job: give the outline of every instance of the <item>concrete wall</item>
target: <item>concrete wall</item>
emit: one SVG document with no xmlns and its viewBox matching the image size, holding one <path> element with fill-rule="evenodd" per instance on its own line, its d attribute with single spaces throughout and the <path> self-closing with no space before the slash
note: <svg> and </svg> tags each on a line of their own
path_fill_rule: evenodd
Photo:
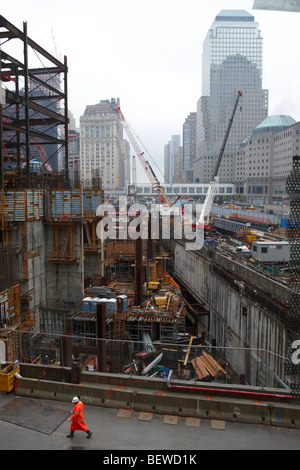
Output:
<svg viewBox="0 0 300 470">
<path fill-rule="evenodd" d="M 223 259 L 219 256 L 213 261 L 197 252 L 186 251 L 184 244 L 177 242 L 174 249 L 174 272 L 185 284 L 195 296 L 210 309 L 209 332 L 212 338 L 216 340 L 216 344 L 224 348 L 225 357 L 237 372 L 245 376 L 247 383 L 253 384 L 259 384 L 262 379 L 261 374 L 265 375 L 263 379 L 273 386 L 273 371 L 283 380 L 284 376 L 284 363 L 281 357 L 286 355 L 286 333 L 284 325 L 265 308 L 241 294 L 239 290 L 232 287 L 226 279 L 222 279 L 213 269 L 214 263 L 220 266 L 222 262 L 233 274 L 237 273 L 237 279 L 244 276 L 243 266 L 236 263 L 230 265 L 231 260 Z M 270 280 L 260 280 L 246 267 L 245 283 L 249 277 L 252 283 L 257 282 L 267 291 L 277 293 L 278 285 Z M 280 285 L 279 296 L 288 297 L 287 289 Z M 239 348 L 249 348 L 253 351 L 243 351 Z M 262 368 L 261 359 L 267 367 Z M 268 353 L 260 350 L 270 351 Z"/>
<path fill-rule="evenodd" d="M 82 224 L 74 224 L 72 225 L 74 240 L 74 249 L 79 255 L 79 263 L 57 263 L 49 262 L 46 258 L 47 294 L 47 305 L 51 307 L 59 307 L 63 309 L 65 302 L 77 304 L 83 298 L 84 284 L 84 263 L 82 237 Z M 48 246 L 53 248 L 54 244 L 54 226 L 48 224 L 46 232 L 45 240 Z M 60 242 L 63 243 L 63 232 L 61 229 L 60 238 L 61 236 Z"/>
<path fill-rule="evenodd" d="M 17 278 L 23 280 L 21 284 L 22 295 L 30 291 L 30 300 L 25 309 L 37 312 L 41 306 L 57 307 L 63 308 L 65 302 L 77 304 L 82 299 L 84 291 L 84 262 L 82 238 L 82 224 L 74 224 L 74 245 L 79 254 L 79 263 L 73 263 L 69 264 L 61 263 L 48 263 L 48 256 L 50 247 L 54 245 L 54 234 L 53 225 L 45 224 L 42 220 L 19 222 L 15 236 L 16 242 L 20 245 L 18 256 L 15 261 L 17 268 Z M 39 328 L 39 322 L 37 321 L 36 327 Z M 36 318 L 38 321 L 38 314 Z"/>
<path fill-rule="evenodd" d="M 24 222 L 25 225 L 26 223 L 28 259 L 28 275 L 27 290 L 32 292 L 31 297 L 32 299 L 29 303 L 29 310 L 34 310 L 39 307 L 40 304 L 44 304 L 47 300 L 46 289 L 47 282 L 45 265 L 47 244 L 45 242 L 45 237 L 46 227 L 41 220 L 36 221 Z"/>
</svg>

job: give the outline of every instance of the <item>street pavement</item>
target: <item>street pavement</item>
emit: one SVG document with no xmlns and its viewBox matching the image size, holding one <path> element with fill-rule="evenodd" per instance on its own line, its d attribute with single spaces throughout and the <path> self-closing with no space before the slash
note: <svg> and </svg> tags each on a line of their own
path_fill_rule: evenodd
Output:
<svg viewBox="0 0 300 470">
<path fill-rule="evenodd" d="M 0 419 L 0 442 L 2 451 L 25 450 L 62 451 L 74 451 L 93 450 L 99 452 L 89 455 L 89 459 L 95 455 L 99 463 L 116 464 L 128 463 L 129 462 L 113 461 L 123 455 L 129 455 L 138 458 L 143 455 L 143 464 L 154 464 L 154 457 L 160 460 L 162 454 L 167 455 L 172 459 L 174 464 L 179 464 L 179 456 L 185 456 L 185 460 L 180 463 L 199 464 L 203 455 L 202 451 L 219 450 L 300 450 L 300 430 L 273 426 L 221 421 L 217 422 L 206 419 L 187 420 L 183 417 L 175 417 L 157 414 L 149 415 L 134 411 L 84 405 L 84 416 L 86 424 L 93 433 L 91 438 L 87 440 L 85 432 L 75 431 L 74 439 L 66 437 L 69 432 L 70 424 L 67 417 L 73 407 L 72 403 L 18 397 L 12 392 L 8 394 L 0 393 L 0 409 L 13 405 L 12 400 L 23 399 L 26 406 L 26 400 L 40 409 L 47 406 L 56 408 L 64 414 L 64 420 L 51 432 L 45 433 L 35 429 L 29 429 L 26 422 L 21 423 L 10 422 Z M 46 407 L 42 425 L 47 426 L 47 420 L 51 421 L 51 414 Z M 78 453 L 72 452 L 72 461 L 77 460 Z M 130 467 L 137 466 L 137 462 L 132 461 Z M 163 465 L 166 461 L 155 461 Z M 111 459 L 104 462 L 106 458 Z"/>
</svg>

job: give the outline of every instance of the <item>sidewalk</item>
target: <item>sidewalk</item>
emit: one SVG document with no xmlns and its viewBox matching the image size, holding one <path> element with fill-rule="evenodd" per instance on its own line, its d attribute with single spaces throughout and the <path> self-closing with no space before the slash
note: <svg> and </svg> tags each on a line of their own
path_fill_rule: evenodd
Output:
<svg viewBox="0 0 300 470">
<path fill-rule="evenodd" d="M 102 451 L 100 455 L 120 455 L 119 451 L 130 451 L 130 455 L 138 455 L 140 450 L 146 450 L 150 454 L 154 452 L 166 451 L 170 456 L 183 451 L 199 455 L 197 451 L 206 450 L 261 450 L 265 449 L 288 450 L 300 450 L 300 430 L 259 425 L 219 421 L 215 428 L 211 427 L 212 422 L 208 419 L 195 419 L 188 422 L 185 417 L 168 417 L 156 414 L 150 415 L 132 411 L 124 411 L 112 408 L 96 407 L 86 405 L 84 409 L 85 422 L 94 435 L 88 440 L 84 432 L 76 431 L 74 438 L 67 438 L 70 422 L 65 418 L 53 432 L 47 434 L 33 429 L 28 429 L 26 421 L 22 425 L 0 420 L 0 441 L 2 450 L 95 450 Z M 73 407 L 72 403 L 24 398 L 26 403 L 36 404 L 36 409 L 44 411 L 42 422 L 39 418 L 36 424 L 46 425 L 47 421 L 51 422 L 51 412 L 46 406 L 60 410 L 67 417 Z M 18 400 L 22 398 L 11 394 L 7 395 L 0 393 L 0 411 L 6 405 L 13 406 L 12 400 Z"/>
</svg>

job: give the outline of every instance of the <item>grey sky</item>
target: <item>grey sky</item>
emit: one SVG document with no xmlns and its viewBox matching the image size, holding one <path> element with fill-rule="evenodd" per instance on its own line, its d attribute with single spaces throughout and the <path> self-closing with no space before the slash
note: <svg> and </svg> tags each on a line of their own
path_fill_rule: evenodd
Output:
<svg viewBox="0 0 300 470">
<path fill-rule="evenodd" d="M 264 42 L 263 87 L 269 89 L 269 114 L 290 114 L 295 120 L 300 121 L 300 65 L 299 61 L 300 27 L 300 13 L 253 10 L 254 0 L 105 0 L 53 0 L 48 3 L 37 0 L 16 0 L 2 3 L 0 14 L 20 29 L 23 29 L 23 21 L 27 21 L 28 36 L 54 55 L 55 49 L 52 35 L 53 31 L 58 52 L 68 57 L 69 73 L 69 108 L 79 124 L 79 118 L 83 113 L 87 104 L 95 104 L 101 99 L 120 98 L 122 112 L 141 141 L 141 149 L 146 148 L 163 173 L 163 157 L 164 147 L 174 133 L 182 135 L 182 124 L 189 113 L 196 110 L 196 104 L 201 94 L 201 69 L 203 41 L 216 15 L 223 9 L 244 9 L 253 14 L 260 27 Z M 148 182 L 142 170 L 138 167 L 139 180 Z M 158 178 L 163 178 L 155 166 Z"/>
</svg>

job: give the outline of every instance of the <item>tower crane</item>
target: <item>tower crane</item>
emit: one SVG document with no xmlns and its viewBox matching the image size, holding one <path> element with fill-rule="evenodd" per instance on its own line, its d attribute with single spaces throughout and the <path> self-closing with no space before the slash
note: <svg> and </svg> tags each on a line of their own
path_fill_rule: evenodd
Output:
<svg viewBox="0 0 300 470">
<path fill-rule="evenodd" d="M 133 148 L 137 155 L 152 186 L 155 191 L 161 202 L 166 204 L 170 207 L 171 205 L 162 187 L 151 166 L 144 156 L 144 152 L 141 151 L 131 130 L 119 107 L 114 108 L 114 109 L 123 127 L 124 128 Z"/>
<path fill-rule="evenodd" d="M 205 229 L 209 229 L 209 216 L 211 208 L 217 189 L 217 185 L 219 181 L 218 172 L 220 165 L 224 152 L 235 114 L 239 101 L 242 95 L 242 91 L 238 91 L 237 97 L 234 106 L 228 125 L 221 148 L 219 154 L 214 170 L 212 178 L 208 190 L 200 215 L 198 222 L 198 227 L 202 227 Z"/>
</svg>

